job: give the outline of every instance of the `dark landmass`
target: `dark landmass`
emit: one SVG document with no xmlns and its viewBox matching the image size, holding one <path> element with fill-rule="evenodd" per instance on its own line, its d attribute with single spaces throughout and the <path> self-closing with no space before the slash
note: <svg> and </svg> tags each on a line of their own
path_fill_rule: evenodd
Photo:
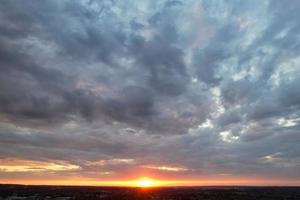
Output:
<svg viewBox="0 0 300 200">
<path fill-rule="evenodd" d="M 300 200 L 300 187 L 177 187 L 145 188 L 119 187 L 95 187 L 73 186 L 36 186 L 14 185 L 0 185 L 0 200 L 77 200 L 96 200 L 100 199 L 109 200 L 182 200 Z"/>
</svg>

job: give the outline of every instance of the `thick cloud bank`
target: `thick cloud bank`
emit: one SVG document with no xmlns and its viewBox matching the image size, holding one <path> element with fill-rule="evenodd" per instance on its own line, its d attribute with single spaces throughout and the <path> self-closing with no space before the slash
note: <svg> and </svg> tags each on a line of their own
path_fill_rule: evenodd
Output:
<svg viewBox="0 0 300 200">
<path fill-rule="evenodd" d="M 6 178 L 26 178 L 37 172 L 31 168 L 39 168 L 37 178 L 47 177 L 62 173 L 72 176 L 111 178 L 119 177 L 126 171 L 137 170 L 169 177 L 189 178 L 194 177 L 212 177 L 227 178 L 240 176 L 300 180 L 300 39 L 299 2 L 275 0 L 187 1 L 165 0 L 160 1 L 144 0 L 119 0 L 43 1 L 33 0 L 25 1 L 11 0 L 1 2 L 0 10 L 0 176 Z M 45 167 L 47 162 L 52 163 L 52 168 Z"/>
</svg>

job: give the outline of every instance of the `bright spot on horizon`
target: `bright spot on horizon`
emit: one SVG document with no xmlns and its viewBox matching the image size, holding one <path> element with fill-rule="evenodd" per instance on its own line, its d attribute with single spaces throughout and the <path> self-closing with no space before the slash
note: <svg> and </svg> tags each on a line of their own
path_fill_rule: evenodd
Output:
<svg viewBox="0 0 300 200">
<path fill-rule="evenodd" d="M 150 187 L 155 185 L 155 181 L 146 177 L 145 177 L 143 178 L 142 178 L 136 182 L 136 185 L 139 187 Z"/>
</svg>

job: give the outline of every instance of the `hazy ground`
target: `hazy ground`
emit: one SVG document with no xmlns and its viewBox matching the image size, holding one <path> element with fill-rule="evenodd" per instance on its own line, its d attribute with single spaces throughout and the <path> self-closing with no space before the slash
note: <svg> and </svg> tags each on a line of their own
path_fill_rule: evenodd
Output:
<svg viewBox="0 0 300 200">
<path fill-rule="evenodd" d="M 11 200 L 23 199 L 28 200 L 49 200 L 53 199 L 60 200 L 74 199 L 83 200 L 87 199 L 88 200 L 107 199 L 126 200 L 147 199 L 152 200 L 194 200 L 198 199 L 211 200 L 250 200 L 254 199 L 269 200 L 300 200 L 300 187 L 193 187 L 159 188 L 147 188 L 105 187 L 73 187 L 51 186 L 32 186 L 10 185 L 0 185 L 0 199 Z"/>
</svg>

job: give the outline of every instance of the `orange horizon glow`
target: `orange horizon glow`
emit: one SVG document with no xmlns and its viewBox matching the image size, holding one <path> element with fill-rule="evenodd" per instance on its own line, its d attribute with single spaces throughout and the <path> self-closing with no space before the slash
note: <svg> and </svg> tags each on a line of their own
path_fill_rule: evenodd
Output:
<svg viewBox="0 0 300 200">
<path fill-rule="evenodd" d="M 146 177 L 142 177 L 132 180 L 112 180 L 106 181 L 84 180 L 66 180 L 60 181 L 54 180 L 56 181 L 48 180 L 0 180 L 0 184 L 10 184 L 33 185 L 50 185 L 73 186 L 102 186 L 125 187 L 139 187 L 143 188 L 156 187 L 177 187 L 184 186 L 188 187 L 189 186 L 300 186 L 300 180 L 274 180 L 252 179 L 243 179 L 221 180 L 164 180 L 154 179 Z"/>
</svg>

